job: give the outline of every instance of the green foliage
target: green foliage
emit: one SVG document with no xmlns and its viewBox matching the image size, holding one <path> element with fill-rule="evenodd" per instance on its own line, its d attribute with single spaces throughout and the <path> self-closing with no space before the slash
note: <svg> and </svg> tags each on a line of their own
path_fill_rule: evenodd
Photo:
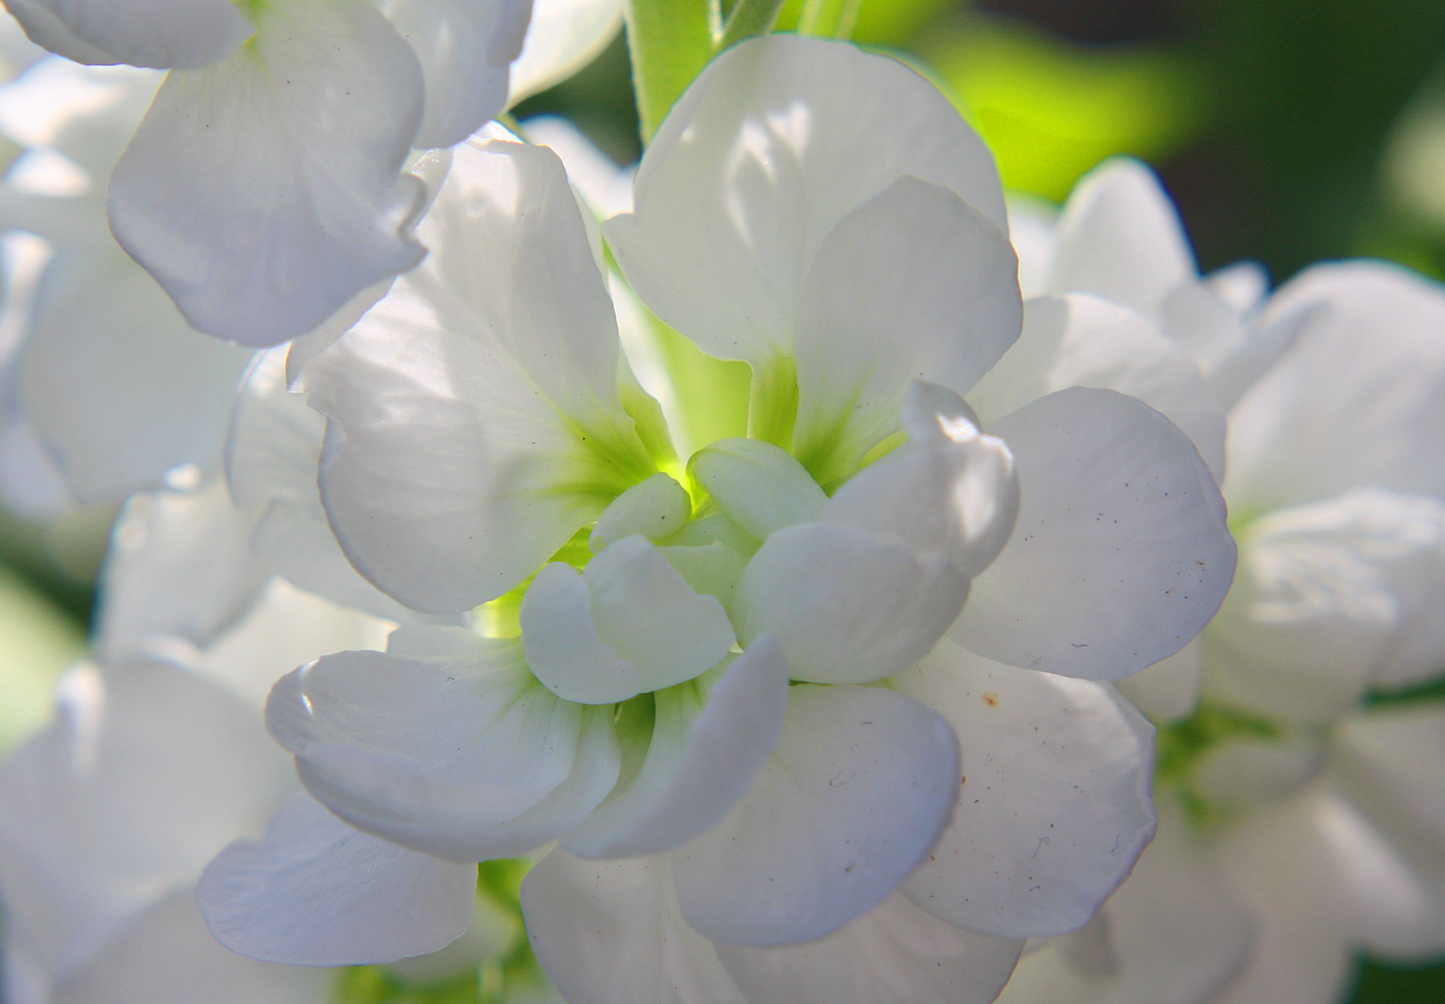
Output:
<svg viewBox="0 0 1445 1004">
<path fill-rule="evenodd" d="M 1060 202 L 1080 176 L 1110 155 L 1125 154 L 1155 161 L 1173 152 L 1198 131 L 1203 111 L 1202 78 L 1190 60 L 1175 48 L 1158 45 L 1122 45 L 1099 49 L 1078 45 L 1017 23 L 975 16 L 955 21 L 925 37 L 918 50 L 995 153 L 1005 186 Z"/>
</svg>

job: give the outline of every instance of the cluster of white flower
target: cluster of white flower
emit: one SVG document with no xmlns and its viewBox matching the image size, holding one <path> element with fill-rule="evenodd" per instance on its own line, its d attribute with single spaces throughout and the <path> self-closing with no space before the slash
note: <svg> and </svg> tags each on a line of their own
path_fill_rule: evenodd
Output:
<svg viewBox="0 0 1445 1004">
<path fill-rule="evenodd" d="M 953 1004 L 1038 1001 L 1331 1003 L 1357 947 L 1420 958 L 1445 948 L 1445 704 L 1380 699 L 1445 674 L 1445 290 L 1392 265 L 1320 265 L 1272 295 L 1251 265 L 1201 278 L 1168 198 L 1139 164 L 1114 161 L 1085 179 L 1059 216 L 1005 201 L 989 150 L 933 85 L 898 61 L 835 41 L 770 34 L 722 50 L 675 103 L 628 183 L 557 123 L 484 125 L 517 96 L 566 76 L 614 33 L 623 14 L 611 0 L 300 0 L 5 0 L 41 53 L 6 29 L 0 131 L 14 150 L 0 195 L 8 299 L 0 329 L 0 478 L 6 501 L 36 511 L 128 499 L 112 537 L 91 659 L 61 681 L 55 721 L 0 762 L 0 995 L 7 1004 Z"/>
</svg>

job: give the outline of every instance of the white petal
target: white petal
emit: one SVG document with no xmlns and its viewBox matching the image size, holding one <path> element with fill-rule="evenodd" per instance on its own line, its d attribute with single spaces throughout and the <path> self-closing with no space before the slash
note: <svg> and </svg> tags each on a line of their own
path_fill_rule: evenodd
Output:
<svg viewBox="0 0 1445 1004">
<path fill-rule="evenodd" d="M 157 637 L 178 638 L 203 647 L 236 621 L 256 602 L 269 576 L 251 550 L 244 525 L 222 485 L 215 483 L 190 493 L 168 492 L 134 496 L 123 512 L 114 531 L 98 616 L 100 645 L 107 657 L 123 657 L 141 652 Z"/>
<path fill-rule="evenodd" d="M 685 489 L 669 475 L 659 472 L 623 492 L 602 513 L 589 536 L 588 546 L 594 553 L 627 536 L 639 535 L 653 541 L 669 536 L 680 529 L 691 514 L 691 502 Z"/>
<path fill-rule="evenodd" d="M 828 524 L 803 524 L 775 532 L 750 561 L 738 585 L 732 609 L 739 637 L 746 644 L 765 634 L 776 636 L 783 646 L 793 679 L 831 683 L 865 683 L 887 678 L 908 667 L 928 651 L 956 619 L 968 595 L 969 583 L 946 556 L 919 556 L 901 544 L 880 541 L 863 530 Z"/>
<path fill-rule="evenodd" d="M 321 969 L 265 964 L 234 954 L 216 942 L 200 914 L 193 891 L 187 888 L 158 903 L 105 947 L 85 968 L 59 983 L 49 999 L 50 1004 L 166 1004 L 186 1000 L 203 1000 L 210 1004 L 326 1004 L 335 974 Z"/>
<path fill-rule="evenodd" d="M 737 45 L 713 61 L 673 108 L 647 150 L 636 179 L 636 212 L 610 220 L 607 238 L 632 287 L 658 316 L 716 357 L 762 362 L 790 347 L 793 318 L 819 246 L 842 218 L 906 174 L 951 189 L 1002 230 L 1006 221 L 996 171 L 980 139 L 932 85 L 899 62 L 832 41 L 777 35 Z"/>
<path fill-rule="evenodd" d="M 868 451 L 899 429 L 898 415 L 911 378 L 931 381 L 963 394 L 994 365 L 1018 336 L 1023 311 L 1016 286 L 1017 262 L 1008 240 L 995 224 L 948 189 L 905 176 L 841 220 L 823 240 L 803 287 L 794 336 L 799 397 L 793 451 L 824 485 L 851 474 Z"/>
<path fill-rule="evenodd" d="M 1445 661 L 1445 633 L 1437 613 L 1440 591 L 1445 582 L 1445 503 L 1438 499 L 1361 489 L 1321 502 L 1279 510 L 1248 523 L 1240 532 L 1241 569 L 1223 607 L 1204 635 L 1209 655 L 1204 683 L 1206 693 L 1224 701 L 1290 720 L 1328 720 L 1354 707 L 1367 687 L 1377 682 L 1400 684 L 1431 677 Z"/>
<path fill-rule="evenodd" d="M 1445 755 L 1445 714 L 1438 705 L 1418 704 L 1392 709 L 1380 709 L 1347 722 L 1338 734 L 1332 771 L 1335 788 L 1344 798 L 1322 814 L 1321 825 L 1338 858 L 1338 872 L 1350 903 L 1348 913 L 1358 937 L 1373 951 L 1399 958 L 1421 959 L 1445 951 L 1445 797 L 1445 786 L 1438 768 Z"/>
<path fill-rule="evenodd" d="M 1053 292 L 1090 292 L 1156 317 L 1166 295 L 1179 283 L 1197 278 L 1197 268 L 1177 212 L 1152 172 L 1140 162 L 1116 158 L 1095 169 L 1078 183 L 1058 221 L 1054 263 L 1048 287 Z"/>
<path fill-rule="evenodd" d="M 754 439 L 727 439 L 712 444 L 695 453 L 689 461 L 689 471 L 730 517 L 760 541 L 783 527 L 818 520 L 828 500 L 825 493 L 791 454 L 769 443 Z"/>
<path fill-rule="evenodd" d="M 1106 390 L 1073 387 L 1042 398 L 1000 421 L 991 431 L 1009 444 L 1018 470 L 1021 504 L 1013 536 L 997 560 L 974 581 L 971 597 L 952 633 L 961 644 L 986 657 L 1013 665 L 1093 679 L 1120 679 L 1181 649 L 1217 610 L 1234 572 L 1235 548 L 1225 526 L 1224 504 L 1207 468 L 1190 442 L 1163 416 L 1134 399 Z"/>
<path fill-rule="evenodd" d="M 416 609 L 439 613 L 461 611 L 501 595 L 537 570 L 584 524 L 596 518 L 616 495 L 656 472 L 616 392 L 619 347 L 610 302 L 591 255 L 577 204 L 557 158 L 549 150 L 509 143 L 459 146 L 444 186 L 418 232 L 432 250 L 425 264 L 408 274 L 346 336 L 306 365 L 303 375 L 312 406 L 333 418 L 320 482 L 329 517 L 350 559 L 371 581 Z"/>
<path fill-rule="evenodd" d="M 308 4 L 267 5 L 254 43 L 204 71 L 171 73 L 113 175 L 108 198 L 112 228 L 121 244 L 162 283 L 194 328 L 254 347 L 275 344 L 317 326 L 364 287 L 416 264 L 423 252 L 407 233 L 423 194 L 415 177 L 397 177 L 422 113 L 421 72 L 410 49 L 369 4 Z"/>
<path fill-rule="evenodd" d="M 1285 313 L 1315 304 L 1324 307 L 1309 318 L 1293 349 L 1243 397 L 1231 416 L 1229 497 L 1236 508 L 1257 511 L 1328 497 L 1360 485 L 1440 496 L 1445 493 L 1445 452 L 1438 447 L 1445 438 L 1445 342 L 1437 336 L 1445 322 L 1445 289 L 1401 267 L 1375 262 L 1353 262 L 1312 267 L 1280 290 L 1270 302 L 1270 314 Z"/>
<path fill-rule="evenodd" d="M 415 852 L 357 831 L 329 814 L 322 806 L 302 795 L 285 806 L 274 818 L 263 840 L 234 842 L 205 870 L 196 895 L 211 932 L 228 949 L 251 958 L 294 965 L 333 966 L 386 962 L 439 950 L 461 936 L 471 920 L 476 878 L 475 865 L 455 864 Z"/>
<path fill-rule="evenodd" d="M 1255 923 L 1249 963 L 1228 988 L 1228 1004 L 1315 1004 L 1342 999 L 1353 969 L 1346 918 L 1337 882 L 1331 880 L 1337 866 L 1316 825 L 1315 798 L 1297 798 L 1276 812 L 1257 814 L 1232 830 L 1217 856 L 1232 893 L 1249 908 Z"/>
<path fill-rule="evenodd" d="M 794 686 L 790 691 L 784 735 L 752 788 L 719 826 L 674 853 L 674 870 L 682 913 L 691 925 L 718 942 L 760 946 L 805 941 L 831 933 L 878 904 L 927 852 L 950 815 L 958 761 L 955 735 L 942 719 L 910 699 L 876 688 Z"/>
<path fill-rule="evenodd" d="M 82 63 L 128 63 L 136 66 L 166 68 L 194 68 L 212 64 L 240 46 L 254 31 L 233 0 L 128 0 L 124 4 L 108 0 L 12 0 L 6 5 L 34 41 L 48 49 Z"/>
<path fill-rule="evenodd" d="M 521 50 L 530 12 L 530 0 L 494 0 L 482 3 L 471 0 L 385 0 L 382 6 L 387 18 L 417 54 L 425 77 L 426 111 L 413 145 L 420 149 L 451 146 L 465 139 L 500 112 L 507 102 L 508 66 Z"/>
<path fill-rule="evenodd" d="M 968 400 L 987 424 L 1047 394 L 1073 386 L 1112 389 L 1137 398 L 1164 414 L 1189 437 L 1218 478 L 1224 471 L 1225 415 L 1211 402 L 1197 366 L 1181 348 L 1145 317 L 1126 307 L 1084 293 L 1034 298 L 1025 303 L 1023 335 L 1003 359 L 968 395 Z"/>
<path fill-rule="evenodd" d="M 384 648 L 392 623 L 332 604 L 321 597 L 299 591 L 282 580 L 272 578 L 249 613 L 205 646 L 194 663 L 196 670 L 235 689 L 258 709 L 263 708 L 271 687 L 282 676 L 315 658 L 317 654 L 343 650 Z"/>
<path fill-rule="evenodd" d="M 763 948 L 719 945 L 715 948 L 726 969 L 752 1001 L 857 1001 L 872 1004 L 992 1004 L 1020 955 L 1021 942 L 972 934 L 929 915 L 896 892 L 874 908 L 838 932 L 804 945 Z"/>
<path fill-rule="evenodd" d="M 587 861 L 557 848 L 531 870 L 522 884 L 521 899 L 528 935 L 537 957 L 570 1004 L 743 1004 L 745 1000 L 722 968 L 709 941 L 681 919 L 667 857 L 612 861 Z"/>
<path fill-rule="evenodd" d="M 1048 1001 L 1068 1001 L 1072 1004 L 1199 1004 L 1228 998 L 1219 994 L 1246 962 L 1252 927 L 1249 915 L 1205 860 L 1182 818 L 1161 819 L 1159 835 L 1145 851 L 1133 873 L 1085 930 L 1043 943 L 1039 950 L 1026 952 L 1000 999 L 1000 1004 L 1037 1004 Z"/>
<path fill-rule="evenodd" d="M 613 39 L 622 25 L 624 0 L 533 0 L 531 21 L 526 34 L 521 54 L 511 67 L 509 104 L 513 105 L 566 79 L 592 61 Z"/>
<path fill-rule="evenodd" d="M 936 414 L 933 434 L 916 445 L 906 446 L 864 469 L 834 494 L 823 513 L 823 522 L 862 530 L 878 541 L 902 544 L 921 558 L 942 554 L 963 576 L 972 577 L 986 568 L 1008 541 L 1018 510 L 1018 487 L 1012 457 L 1004 441 L 981 433 L 969 422 Z M 910 399 L 917 403 L 918 394 L 910 392 Z M 946 424 L 950 433 L 936 431 Z"/>
<path fill-rule="evenodd" d="M 137 490 L 160 487 L 169 469 L 190 463 L 207 472 L 217 471 L 228 412 L 235 388 L 250 359 L 249 351 L 203 338 L 190 328 L 154 280 L 112 244 L 108 251 L 61 255 L 51 264 L 46 277 L 45 297 L 37 310 L 21 364 L 22 398 L 38 434 L 57 458 L 74 495 L 83 502 L 118 501 Z"/>
<path fill-rule="evenodd" d="M 220 686 L 163 663 L 133 662 L 105 668 L 81 667 L 62 680 L 57 722 L 16 751 L 0 772 L 0 883 L 5 889 L 8 919 L 50 973 L 68 971 L 84 964 L 131 916 L 163 896 L 189 887 L 206 861 L 237 835 L 256 831 L 273 808 L 295 788 L 294 778 L 264 733 L 258 714 Z"/>
<path fill-rule="evenodd" d="M 415 619 L 416 614 L 363 579 L 343 554 L 328 523 L 317 483 L 326 419 L 307 406 L 305 397 L 287 391 L 285 376 L 288 347 L 279 347 L 257 354 L 233 404 L 224 457 L 227 481 L 236 504 L 251 520 L 250 541 L 257 555 L 272 569 L 297 586 L 341 604 L 394 620 Z M 356 645 L 318 647 L 298 662 L 305 661 L 320 653 Z"/>
<path fill-rule="evenodd" d="M 716 598 L 695 593 L 658 547 L 636 535 L 614 543 L 595 556 L 580 575 L 567 564 L 548 564 L 525 591 L 520 615 L 523 645 L 530 668 L 549 690 L 567 700 L 590 704 L 609 704 L 691 680 L 718 663 L 737 640 L 726 613 Z"/>
<path fill-rule="evenodd" d="M 781 736 L 788 695 L 787 666 L 778 643 L 765 636 L 718 674 L 655 694 L 655 719 L 645 758 L 638 772 L 562 842 L 569 851 L 591 857 L 649 854 L 669 850 L 701 834 L 720 821 L 749 788 Z"/>
<path fill-rule="evenodd" d="M 938 917 L 979 932 L 1019 938 L 1058 934 L 1082 927 L 1129 872 L 1156 827 L 1150 795 L 1154 728 L 1109 686 L 989 663 L 945 641 L 918 667 L 895 680 L 897 688 L 945 717 L 960 739 L 963 782 L 955 787 L 957 807 L 943 836 L 902 888 L 915 902 Z"/>
<path fill-rule="evenodd" d="M 603 800 L 617 780 L 619 765 L 610 709 L 589 709 L 556 699 L 538 683 L 524 664 L 518 642 L 482 639 L 474 657 L 401 657 L 370 652 L 347 652 L 325 657 L 279 681 L 267 706 L 267 723 L 276 739 L 295 754 L 303 783 L 331 810 L 355 826 L 426 853 L 464 862 L 524 853 L 567 831 Z"/>
</svg>

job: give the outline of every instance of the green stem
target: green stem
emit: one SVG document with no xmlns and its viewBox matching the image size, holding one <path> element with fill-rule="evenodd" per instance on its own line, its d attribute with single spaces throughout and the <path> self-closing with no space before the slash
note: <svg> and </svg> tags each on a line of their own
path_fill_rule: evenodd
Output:
<svg viewBox="0 0 1445 1004">
<path fill-rule="evenodd" d="M 798 24 L 798 34 L 836 38 L 845 40 L 850 38 L 857 22 L 861 0 L 805 0 Z"/>
<path fill-rule="evenodd" d="M 768 33 L 777 19 L 784 0 L 738 0 L 728 17 L 717 46 L 719 52 L 743 40 Z"/>
<path fill-rule="evenodd" d="M 650 141 L 670 109 L 711 58 L 714 51 L 713 27 L 718 16 L 714 9 L 718 0 L 627 0 L 626 21 L 634 84 L 644 143 Z"/>
</svg>

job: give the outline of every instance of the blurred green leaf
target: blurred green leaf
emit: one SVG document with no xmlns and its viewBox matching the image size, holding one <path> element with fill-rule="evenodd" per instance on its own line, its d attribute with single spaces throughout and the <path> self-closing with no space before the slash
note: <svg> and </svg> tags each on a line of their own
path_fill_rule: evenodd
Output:
<svg viewBox="0 0 1445 1004">
<path fill-rule="evenodd" d="M 1006 187 L 1061 201 L 1079 177 L 1106 157 L 1120 153 L 1158 161 L 1195 135 L 1203 117 L 1201 78 L 1190 60 L 1177 51 L 1150 44 L 1092 47 L 1071 43 L 1018 23 L 972 15 L 929 33 L 918 50 L 955 97 L 960 109 L 993 149 Z"/>
</svg>

